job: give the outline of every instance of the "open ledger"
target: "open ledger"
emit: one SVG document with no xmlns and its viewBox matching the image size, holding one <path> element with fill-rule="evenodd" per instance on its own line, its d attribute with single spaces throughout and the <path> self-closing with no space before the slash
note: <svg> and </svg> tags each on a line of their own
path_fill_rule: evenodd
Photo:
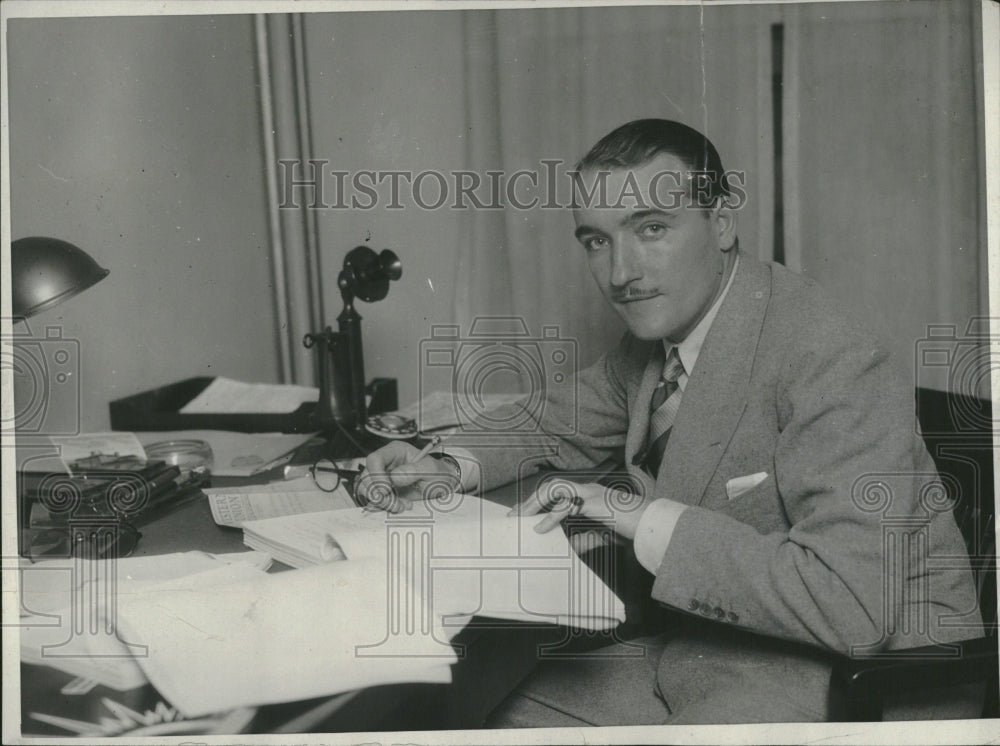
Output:
<svg viewBox="0 0 1000 746">
<path fill-rule="evenodd" d="M 415 502 L 411 509 L 398 514 L 347 509 L 243 522 L 245 545 L 268 553 L 278 561 L 298 568 L 346 559 L 348 565 L 361 560 L 380 562 L 390 580 L 398 574 L 423 589 L 432 614 L 444 620 L 445 625 L 465 623 L 470 616 L 548 623 L 593 630 L 612 629 L 624 620 L 624 606 L 617 597 L 578 557 L 561 530 L 538 534 L 533 528 L 541 516 L 508 516 L 506 507 L 473 496 L 456 493 L 443 500 Z M 395 591 L 389 586 L 381 601 L 384 607 Z"/>
</svg>

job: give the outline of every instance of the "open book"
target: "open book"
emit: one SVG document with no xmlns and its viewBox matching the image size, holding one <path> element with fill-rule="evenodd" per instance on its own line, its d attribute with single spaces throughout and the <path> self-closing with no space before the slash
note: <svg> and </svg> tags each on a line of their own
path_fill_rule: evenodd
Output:
<svg viewBox="0 0 1000 746">
<path fill-rule="evenodd" d="M 557 624 L 587 629 L 610 629 L 625 620 L 622 601 L 577 556 L 563 533 L 557 529 L 541 535 L 533 530 L 540 517 L 507 517 L 507 508 L 470 495 L 454 494 L 445 500 L 415 503 L 412 509 L 399 514 L 348 509 L 244 522 L 244 544 L 270 554 L 279 561 L 298 568 L 344 559 L 348 561 L 369 560 L 383 564 L 387 581 L 382 605 L 389 604 L 403 578 L 423 590 L 432 614 L 446 622 L 476 616 Z"/>
</svg>

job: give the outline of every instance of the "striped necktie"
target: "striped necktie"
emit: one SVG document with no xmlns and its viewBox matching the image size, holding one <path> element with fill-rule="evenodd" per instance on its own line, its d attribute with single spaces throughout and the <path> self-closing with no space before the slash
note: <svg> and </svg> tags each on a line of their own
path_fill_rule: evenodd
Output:
<svg viewBox="0 0 1000 746">
<path fill-rule="evenodd" d="M 645 461 L 647 471 L 656 479 L 674 420 L 678 411 L 683 393 L 678 384 L 678 379 L 684 371 L 683 365 L 677 353 L 677 347 L 672 347 L 668 353 L 660 380 L 653 394 L 650 411 L 649 446 Z"/>
</svg>

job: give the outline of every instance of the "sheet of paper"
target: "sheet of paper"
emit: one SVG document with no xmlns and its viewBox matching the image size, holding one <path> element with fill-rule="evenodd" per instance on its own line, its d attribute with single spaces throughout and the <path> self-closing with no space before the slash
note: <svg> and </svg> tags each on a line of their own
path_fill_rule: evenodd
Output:
<svg viewBox="0 0 1000 746">
<path fill-rule="evenodd" d="M 79 594 L 84 584 L 90 579 L 112 577 L 116 578 L 116 587 L 123 590 L 135 583 L 160 582 L 188 576 L 234 564 L 247 565 L 263 572 L 272 563 L 269 555 L 255 551 L 215 554 L 199 551 L 190 551 L 163 555 L 82 561 L 72 557 L 35 561 L 21 559 L 18 565 L 17 585 L 20 617 L 43 615 L 68 606 L 73 593 Z"/>
<path fill-rule="evenodd" d="M 214 430 L 189 430 L 185 431 L 139 432 L 134 434 L 144 446 L 163 441 L 182 439 L 195 439 L 207 441 L 213 450 L 212 474 L 219 476 L 249 476 L 272 467 L 281 459 L 312 438 L 314 434 L 248 433 Z"/>
<path fill-rule="evenodd" d="M 147 649 L 116 630 L 117 614 L 123 599 L 139 597 L 165 590 L 185 590 L 233 583 L 262 575 L 264 566 L 257 553 L 238 553 L 240 558 L 227 561 L 205 553 L 194 552 L 137 559 L 145 562 L 119 560 L 113 565 L 109 562 L 93 562 L 75 572 L 90 579 L 73 586 L 72 579 L 74 573 L 62 574 L 69 586 L 57 594 L 36 591 L 26 606 L 36 613 L 25 615 L 23 606 L 19 629 L 21 658 L 23 662 L 55 668 L 75 676 L 91 679 L 116 690 L 128 690 L 146 683 L 147 678 L 137 661 L 148 653 Z M 38 571 L 56 577 L 51 566 Z M 40 607 L 54 607 L 46 613 L 38 613 Z"/>
<path fill-rule="evenodd" d="M 624 621 L 624 608 L 620 600 L 575 554 L 562 530 L 538 533 L 533 528 L 541 517 L 507 517 L 505 507 L 470 495 L 453 495 L 448 500 L 414 504 L 412 509 L 397 515 L 353 509 L 311 514 L 306 518 L 289 517 L 244 523 L 244 543 L 253 548 L 272 553 L 277 560 L 299 567 L 346 557 L 349 562 L 372 558 L 392 567 L 406 546 L 424 548 L 422 563 L 415 571 L 431 575 L 424 581 L 433 588 L 432 607 L 435 615 L 477 615 L 511 619 L 529 620 L 592 629 L 609 629 Z"/>
<path fill-rule="evenodd" d="M 450 664 L 458 660 L 438 620 L 390 625 L 385 598 L 385 572 L 382 563 L 361 561 L 336 563 L 295 571 L 273 574 L 212 588 L 167 591 L 122 600 L 118 623 L 125 636 L 148 646 L 148 655 L 138 663 L 160 693 L 189 718 L 238 707 L 313 698 L 374 685 L 412 681 L 445 683 L 450 681 Z M 418 595 L 411 594 L 414 609 L 425 608 Z"/>
<path fill-rule="evenodd" d="M 215 494 L 239 494 L 249 492 L 259 493 L 278 492 L 313 492 L 319 494 L 325 494 L 315 483 L 311 476 L 307 475 L 291 479 L 279 480 L 257 485 L 247 486 L 217 487 L 206 488 L 205 492 Z"/>
<path fill-rule="evenodd" d="M 111 456 L 134 456 L 143 461 L 147 458 L 142 444 L 134 433 L 124 432 L 99 432 L 79 434 L 75 436 L 59 437 L 50 437 L 51 442 L 60 449 L 60 457 L 67 470 L 74 461 L 97 454 Z"/>
<path fill-rule="evenodd" d="M 421 431 L 444 429 L 449 426 L 458 426 L 471 414 L 488 410 L 523 399 L 525 395 L 520 393 L 510 394 L 483 394 L 474 402 L 466 395 L 441 391 L 437 391 L 429 394 L 419 401 L 399 410 L 398 414 L 416 420 Z"/>
<path fill-rule="evenodd" d="M 272 413 L 277 414 L 294 412 L 304 403 L 318 401 L 319 389 L 314 387 L 286 384 L 271 384 L 242 382 L 220 376 L 216 378 L 197 396 L 178 411 L 183 414 L 215 414 L 219 413 L 238 414 Z"/>
<path fill-rule="evenodd" d="M 239 492 L 205 490 L 213 518 L 218 525 L 241 527 L 244 522 L 282 516 L 312 513 L 347 508 L 353 506 L 353 502 L 345 489 L 341 485 L 334 493 L 328 493 L 318 490 L 281 492 L 273 491 L 247 492 L 245 487 Z"/>
</svg>

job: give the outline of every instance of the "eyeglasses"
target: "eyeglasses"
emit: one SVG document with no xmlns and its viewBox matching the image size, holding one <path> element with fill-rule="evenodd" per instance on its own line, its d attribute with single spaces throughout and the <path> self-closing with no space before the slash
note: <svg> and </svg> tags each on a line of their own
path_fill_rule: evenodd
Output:
<svg viewBox="0 0 1000 746">
<path fill-rule="evenodd" d="M 33 561 L 38 559 L 78 557 L 85 559 L 111 559 L 131 556 L 142 535 L 135 526 L 127 521 L 120 519 L 106 524 L 93 524 L 71 525 L 35 530 L 27 539 L 25 555 Z"/>
<path fill-rule="evenodd" d="M 356 470 L 339 468 L 331 459 L 320 459 L 310 467 L 309 471 L 317 487 L 323 491 L 329 493 L 335 492 L 342 482 L 353 500 L 357 503 L 357 498 L 354 493 L 354 483 L 356 479 L 363 471 L 363 466 Z"/>
</svg>

